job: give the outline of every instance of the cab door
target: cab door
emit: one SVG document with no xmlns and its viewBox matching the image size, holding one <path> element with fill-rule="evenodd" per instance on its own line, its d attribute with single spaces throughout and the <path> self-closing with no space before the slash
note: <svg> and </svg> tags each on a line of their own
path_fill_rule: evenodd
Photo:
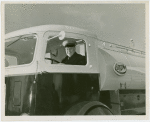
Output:
<svg viewBox="0 0 150 122">
<path fill-rule="evenodd" d="M 65 37 L 62 41 L 56 36 L 60 33 L 59 32 L 55 32 L 47 31 L 44 35 L 44 44 L 42 52 L 41 59 L 39 66 L 39 68 L 41 71 L 41 75 L 39 75 L 38 79 L 39 79 L 37 87 L 37 99 L 40 98 L 40 100 L 37 100 L 37 105 L 40 108 L 36 108 L 38 114 L 59 114 L 63 111 L 71 106 L 71 105 L 76 103 L 80 101 L 89 101 L 93 100 L 94 101 L 99 100 L 98 96 L 99 86 L 99 76 L 97 62 L 95 43 L 93 38 L 83 35 L 75 33 L 71 33 L 67 32 Z M 86 64 L 82 65 L 79 65 L 65 64 L 61 62 L 66 56 L 65 47 L 62 46 L 62 42 L 66 40 L 71 40 L 76 42 L 77 43 L 76 48 L 76 53 L 86 58 Z M 50 106 L 50 110 L 48 107 L 46 106 Z M 45 101 L 49 101 L 50 102 L 45 102 Z M 40 111 L 43 110 L 45 111 Z"/>
</svg>

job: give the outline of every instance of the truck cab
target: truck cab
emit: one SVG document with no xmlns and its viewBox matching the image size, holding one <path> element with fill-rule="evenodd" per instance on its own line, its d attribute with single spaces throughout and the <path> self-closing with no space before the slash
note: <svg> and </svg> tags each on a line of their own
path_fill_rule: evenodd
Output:
<svg viewBox="0 0 150 122">
<path fill-rule="evenodd" d="M 6 88 L 5 103 L 5 116 L 12 116 L 53 115 L 99 115 L 126 114 L 129 108 L 135 111 L 130 114 L 140 114 L 145 112 L 145 108 L 141 110 L 145 105 L 145 94 L 144 63 L 144 55 L 143 53 L 137 56 L 137 50 L 132 49 L 136 54 L 135 55 L 128 53 L 132 50 L 129 48 L 122 49 L 123 45 L 116 49 L 116 44 L 100 42 L 96 35 L 85 30 L 74 27 L 58 25 L 45 25 L 25 29 L 6 34 L 5 39 L 5 84 Z M 86 58 L 86 64 L 82 65 L 68 65 L 62 63 L 62 61 L 66 56 L 65 47 L 61 44 L 66 40 L 70 40 L 76 42 L 76 52 Z M 129 96 L 135 97 L 138 95 L 140 99 L 136 101 L 136 106 L 132 108 L 128 106 L 130 97 Z M 137 60 L 135 65 L 133 56 L 135 56 Z M 123 51 L 128 49 L 127 53 Z M 132 93 L 136 90 L 136 94 Z M 139 107 L 141 111 L 137 110 Z"/>
</svg>

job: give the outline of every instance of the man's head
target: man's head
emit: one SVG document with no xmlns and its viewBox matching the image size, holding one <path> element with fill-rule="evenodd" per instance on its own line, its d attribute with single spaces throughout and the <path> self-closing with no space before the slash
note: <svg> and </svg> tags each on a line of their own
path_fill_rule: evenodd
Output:
<svg viewBox="0 0 150 122">
<path fill-rule="evenodd" d="M 76 42 L 75 41 L 69 40 L 65 40 L 62 45 L 65 47 L 65 50 L 68 57 L 70 57 L 75 53 L 76 49 L 75 50 Z"/>
</svg>

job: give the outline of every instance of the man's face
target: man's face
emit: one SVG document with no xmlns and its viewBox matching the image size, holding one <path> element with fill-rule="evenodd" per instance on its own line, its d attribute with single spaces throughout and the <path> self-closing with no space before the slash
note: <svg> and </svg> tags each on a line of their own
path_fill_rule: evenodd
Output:
<svg viewBox="0 0 150 122">
<path fill-rule="evenodd" d="M 68 57 L 71 57 L 75 52 L 75 47 L 65 47 L 66 53 Z"/>
</svg>

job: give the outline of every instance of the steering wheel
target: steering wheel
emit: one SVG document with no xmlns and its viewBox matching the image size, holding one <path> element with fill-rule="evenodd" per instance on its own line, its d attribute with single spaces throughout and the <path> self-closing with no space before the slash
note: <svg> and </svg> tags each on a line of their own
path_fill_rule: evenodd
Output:
<svg viewBox="0 0 150 122">
<path fill-rule="evenodd" d="M 54 59 L 50 58 L 45 58 L 45 59 L 57 62 L 57 63 L 61 63 L 60 62 Z"/>
</svg>

